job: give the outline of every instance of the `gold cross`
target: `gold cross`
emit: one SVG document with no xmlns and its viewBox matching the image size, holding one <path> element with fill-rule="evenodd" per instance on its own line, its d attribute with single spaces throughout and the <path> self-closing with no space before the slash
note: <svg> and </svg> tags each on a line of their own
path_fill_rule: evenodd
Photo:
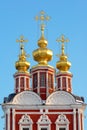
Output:
<svg viewBox="0 0 87 130">
<path fill-rule="evenodd" d="M 55 40 L 58 42 L 60 42 L 64 44 L 65 42 L 69 42 L 69 39 L 65 39 L 63 34 L 61 37 L 62 38 Z"/>
<path fill-rule="evenodd" d="M 42 21 L 46 21 L 50 20 L 50 17 L 46 15 L 44 11 L 41 11 L 40 14 L 40 16 L 36 16 L 35 19 L 35 20 L 39 21 L 38 20 Z"/>
<path fill-rule="evenodd" d="M 15 41 L 21 43 L 28 42 L 28 40 L 24 40 L 24 36 L 22 36 L 24 35 L 20 36 L 20 40 L 16 39 L 18 40 Z"/>
<path fill-rule="evenodd" d="M 61 42 L 62 43 L 61 47 L 62 55 L 65 55 L 64 51 L 65 47 L 64 44 L 65 42 L 69 42 L 69 39 L 65 39 L 63 34 L 61 37 L 61 38 L 56 40 L 57 42 Z"/>
</svg>

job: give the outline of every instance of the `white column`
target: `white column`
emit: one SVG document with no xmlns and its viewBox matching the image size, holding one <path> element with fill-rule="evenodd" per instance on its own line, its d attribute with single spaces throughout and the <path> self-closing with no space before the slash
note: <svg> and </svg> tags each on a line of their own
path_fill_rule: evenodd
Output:
<svg viewBox="0 0 87 130">
<path fill-rule="evenodd" d="M 15 79 L 15 85 L 14 90 L 16 94 L 16 77 Z"/>
<path fill-rule="evenodd" d="M 72 78 L 70 78 L 71 90 L 71 92 L 73 92 L 72 87 Z"/>
<path fill-rule="evenodd" d="M 26 90 L 26 76 L 24 76 L 24 90 Z"/>
<path fill-rule="evenodd" d="M 84 130 L 84 113 L 82 111 L 82 130 Z"/>
<path fill-rule="evenodd" d="M 76 122 L 77 124 L 76 119 L 76 109 L 73 109 L 73 130 L 76 130 Z"/>
<path fill-rule="evenodd" d="M 12 112 L 12 130 L 15 130 L 15 109 L 13 109 Z"/>
<path fill-rule="evenodd" d="M 20 81 L 21 77 L 19 77 L 19 81 L 18 92 L 20 92 Z"/>
<path fill-rule="evenodd" d="M 49 89 L 48 82 L 48 72 L 46 72 L 46 98 L 49 94 L 49 90 L 47 89 Z"/>
<path fill-rule="evenodd" d="M 8 116 L 7 115 L 8 120 L 7 118 L 8 123 L 7 121 L 7 126 L 8 128 L 6 129 L 10 130 L 10 110 L 8 109 L 7 108 L 6 113 Z"/>
<path fill-rule="evenodd" d="M 40 93 L 40 72 L 37 72 L 37 77 L 38 75 L 37 79 L 38 81 L 37 86 L 38 84 L 37 91 L 39 95 Z"/>
<path fill-rule="evenodd" d="M 81 130 L 81 114 L 79 108 L 78 111 L 78 130 Z"/>
</svg>

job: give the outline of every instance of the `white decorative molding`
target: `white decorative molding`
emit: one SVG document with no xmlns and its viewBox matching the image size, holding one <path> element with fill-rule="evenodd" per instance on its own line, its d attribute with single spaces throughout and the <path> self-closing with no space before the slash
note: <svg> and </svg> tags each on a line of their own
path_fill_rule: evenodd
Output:
<svg viewBox="0 0 87 130">
<path fill-rule="evenodd" d="M 48 105 L 63 105 L 76 104 L 75 99 L 71 94 L 65 91 L 58 91 L 54 92 L 47 98 L 46 103 Z"/>
<path fill-rule="evenodd" d="M 61 114 L 62 115 L 59 115 L 55 123 L 56 125 L 56 130 L 59 130 L 59 128 L 66 128 L 64 129 L 69 130 L 69 123 L 70 123 L 68 119 L 67 119 L 65 115 Z"/>
<path fill-rule="evenodd" d="M 15 130 L 15 109 L 12 109 L 12 122 L 13 126 L 12 124 L 12 130 Z"/>
<path fill-rule="evenodd" d="M 82 125 L 81 120 L 81 112 L 79 108 L 78 110 L 78 130 L 81 130 L 81 123 Z"/>
<path fill-rule="evenodd" d="M 32 130 L 32 126 L 33 122 L 29 115 L 26 114 L 22 116 L 18 123 L 19 125 L 19 130 L 23 130 L 23 128 L 29 128 L 29 130 Z"/>
<path fill-rule="evenodd" d="M 32 124 L 33 122 L 29 115 L 25 114 L 25 116 L 24 114 L 20 120 L 19 120 L 18 124 L 23 124 L 21 125 L 25 124 L 27 125 L 28 124 Z"/>
<path fill-rule="evenodd" d="M 19 104 L 24 105 L 41 105 L 42 104 L 42 100 L 41 99 L 36 93 L 29 91 L 24 91 L 20 93 L 15 96 L 12 102 L 12 104 L 18 104 L 21 105 Z"/>
<path fill-rule="evenodd" d="M 37 123 L 38 125 L 38 130 L 41 130 L 41 128 L 47 128 L 47 130 L 50 130 L 51 125 L 50 127 L 51 122 L 48 116 L 44 114 L 45 115 L 41 115 L 40 118 Z"/>
<path fill-rule="evenodd" d="M 69 124 L 69 120 L 67 119 L 65 115 L 61 114 L 62 115 L 59 115 L 55 123 L 58 124 Z"/>
<path fill-rule="evenodd" d="M 9 125 L 10 119 L 10 109 L 8 109 L 8 113 L 6 119 L 7 117 L 7 129 L 10 130 L 10 123 Z"/>
<path fill-rule="evenodd" d="M 45 115 L 41 115 L 39 120 L 38 120 L 37 124 L 51 124 L 51 122 L 47 115 L 43 114 Z"/>
<path fill-rule="evenodd" d="M 73 123 L 74 121 L 73 126 L 74 130 L 76 130 L 76 122 L 77 124 L 76 115 L 76 109 L 74 107 L 73 112 Z"/>
</svg>

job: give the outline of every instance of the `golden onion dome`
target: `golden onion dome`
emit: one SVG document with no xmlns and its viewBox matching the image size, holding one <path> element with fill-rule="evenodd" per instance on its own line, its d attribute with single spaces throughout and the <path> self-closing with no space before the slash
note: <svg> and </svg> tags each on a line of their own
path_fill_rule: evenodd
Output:
<svg viewBox="0 0 87 130">
<path fill-rule="evenodd" d="M 23 46 L 22 41 L 20 47 L 21 53 L 19 55 L 19 59 L 20 60 L 16 61 L 15 66 L 19 73 L 20 72 L 28 72 L 28 70 L 30 66 L 30 64 L 26 59 L 27 56 L 25 51 L 24 50 L 24 44 Z"/>
<path fill-rule="evenodd" d="M 33 56 L 34 60 L 38 62 L 38 65 L 47 65 L 50 60 L 52 59 L 53 53 L 50 49 L 47 48 L 48 41 L 45 39 L 44 34 L 44 25 L 41 25 L 41 33 L 42 31 L 40 39 L 38 40 L 38 44 L 39 48 L 33 51 Z"/>
<path fill-rule="evenodd" d="M 68 61 L 67 60 L 67 56 L 62 56 L 61 54 L 60 59 L 61 60 L 56 63 L 56 68 L 60 70 L 61 71 L 68 71 L 71 65 L 72 64 Z"/>
<path fill-rule="evenodd" d="M 62 52 L 60 55 L 60 59 L 56 64 L 56 68 L 60 70 L 61 71 L 68 71 L 71 66 L 71 64 L 67 59 L 67 55 L 65 55 L 64 50 L 64 44 L 65 40 L 63 35 L 61 40 L 62 44 L 61 50 Z M 58 41 L 60 41 L 59 39 Z M 67 40 L 67 42 L 68 42 L 68 41 Z"/>
</svg>

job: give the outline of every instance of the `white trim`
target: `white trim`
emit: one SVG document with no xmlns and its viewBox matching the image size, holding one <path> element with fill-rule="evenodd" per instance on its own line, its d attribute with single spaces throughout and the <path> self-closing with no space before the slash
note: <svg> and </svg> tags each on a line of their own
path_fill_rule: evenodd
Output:
<svg viewBox="0 0 87 130">
<path fill-rule="evenodd" d="M 47 130 L 50 130 L 51 128 L 51 124 L 50 126 L 51 122 L 48 116 L 44 114 L 45 115 L 41 115 L 37 123 L 38 124 L 37 127 L 38 130 L 41 130 L 41 128 L 47 128 Z"/>
<path fill-rule="evenodd" d="M 61 114 L 62 115 L 59 115 L 55 123 L 56 125 L 56 130 L 59 130 L 59 128 L 66 128 L 64 129 L 69 130 L 69 123 L 70 123 L 68 119 L 67 119 L 65 115 Z"/>
<path fill-rule="evenodd" d="M 83 106 L 85 109 L 86 105 L 87 104 L 75 103 L 77 104 L 73 104 L 63 105 L 65 104 L 61 105 L 41 105 L 39 104 L 37 108 L 37 105 L 32 105 L 33 104 L 30 105 L 26 104 L 28 105 L 20 104 L 22 105 L 16 104 L 17 105 L 11 103 L 13 102 L 10 102 L 10 103 L 2 104 L 2 109 L 3 107 L 4 112 L 6 112 L 6 110 L 12 108 L 13 109 L 14 107 L 14 110 L 16 106 L 16 110 L 21 110 L 19 109 L 23 110 L 26 109 L 27 110 L 31 110 L 31 106 L 32 106 L 32 109 L 36 110 L 40 109 L 38 110 L 42 109 L 46 109 L 51 110 L 49 109 L 54 110 L 60 110 L 61 109 L 66 110 L 67 109 L 72 110 L 74 108 L 78 108 L 76 109 L 81 108 L 81 110 Z M 22 93 L 22 92 L 21 91 L 21 93 Z M 43 102 L 42 101 L 42 103 L 43 103 Z M 49 113 L 50 113 L 50 112 L 49 111 Z"/>
<path fill-rule="evenodd" d="M 29 128 L 29 130 L 32 130 L 32 126 L 33 122 L 29 115 L 26 114 L 22 116 L 18 123 L 19 125 L 19 130 L 23 130 L 23 128 Z"/>
<path fill-rule="evenodd" d="M 26 107 L 25 105 L 30 105 L 28 106 L 33 105 L 38 105 L 36 104 L 41 105 L 42 105 L 43 101 L 42 101 L 41 97 L 34 92 L 28 91 L 24 91 L 22 92 L 17 94 L 14 98 L 12 102 L 12 104 L 14 104 L 18 105 L 16 104 L 23 105 L 23 107 L 24 109 L 24 105 Z M 28 107 L 28 109 L 29 109 L 29 108 Z"/>
<path fill-rule="evenodd" d="M 7 118 L 9 119 L 7 119 L 8 123 L 7 121 L 8 130 L 10 130 L 10 122 L 9 124 L 10 120 L 10 109 L 7 110 L 7 116 L 8 114 Z"/>
<path fill-rule="evenodd" d="M 19 81 L 18 92 L 20 92 L 20 82 L 21 76 L 19 76 Z"/>
<path fill-rule="evenodd" d="M 73 115 L 74 113 L 73 120 L 73 130 L 76 130 L 76 122 L 77 124 L 76 119 L 76 109 L 73 109 Z"/>
<path fill-rule="evenodd" d="M 24 76 L 24 90 L 26 90 L 26 76 Z"/>
<path fill-rule="evenodd" d="M 79 108 L 78 111 L 78 130 L 81 130 L 81 116 Z"/>
<path fill-rule="evenodd" d="M 46 73 L 46 99 L 49 94 L 49 90 L 47 89 L 49 89 L 48 82 L 48 70 Z"/>
<path fill-rule="evenodd" d="M 12 130 L 15 130 L 15 109 L 12 109 Z"/>
<path fill-rule="evenodd" d="M 29 128 L 29 130 L 33 130 L 29 127 L 31 126 L 21 126 L 19 130 L 23 130 L 23 128 Z"/>
<path fill-rule="evenodd" d="M 50 114 L 51 115 L 56 114 L 54 115 L 59 114 L 73 114 L 73 112 L 47 112 L 46 110 L 45 114 Z M 30 115 L 35 114 L 42 114 L 43 113 L 43 109 L 42 108 L 40 112 L 27 112 L 27 115 L 28 114 L 32 114 Z M 17 114 L 21 114 L 26 113 L 26 112 L 14 112 Z"/>
<path fill-rule="evenodd" d="M 50 130 L 49 126 L 39 126 L 38 130 L 41 130 L 41 128 L 47 128 L 45 129 Z"/>
<path fill-rule="evenodd" d="M 84 113 L 82 111 L 82 130 L 84 130 Z"/>
<path fill-rule="evenodd" d="M 71 91 L 73 94 L 72 82 L 72 76 L 70 81 L 71 87 Z"/>
<path fill-rule="evenodd" d="M 38 79 L 37 86 L 37 93 L 40 94 L 40 72 L 38 70 L 37 75 L 37 81 Z"/>
<path fill-rule="evenodd" d="M 56 91 L 52 93 L 46 100 L 46 105 L 60 105 L 58 106 L 62 105 L 66 105 L 65 106 L 73 104 L 77 104 L 76 103 L 75 99 L 72 94 L 65 91 Z"/>
</svg>

